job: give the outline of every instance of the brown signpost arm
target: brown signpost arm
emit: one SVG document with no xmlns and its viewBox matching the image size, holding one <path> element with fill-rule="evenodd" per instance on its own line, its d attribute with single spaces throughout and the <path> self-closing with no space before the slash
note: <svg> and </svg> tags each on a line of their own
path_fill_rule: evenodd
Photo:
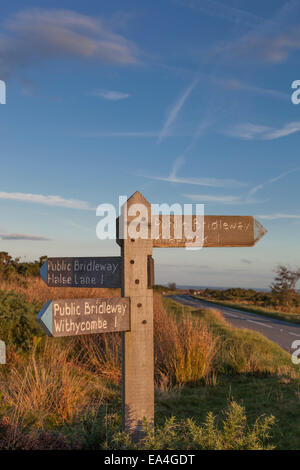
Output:
<svg viewBox="0 0 300 470">
<path fill-rule="evenodd" d="M 131 303 L 131 331 L 122 334 L 122 391 L 123 397 L 122 404 L 123 429 L 131 435 L 135 442 L 144 436 L 144 419 L 150 424 L 154 424 L 154 360 L 153 337 L 153 292 L 148 283 L 148 257 L 152 255 L 152 242 L 151 237 L 145 238 L 130 237 L 128 233 L 128 223 L 139 216 L 139 211 L 135 212 L 135 204 L 145 206 L 148 220 L 151 220 L 151 204 L 137 191 L 128 200 L 122 209 L 122 214 L 127 213 L 127 220 L 123 229 L 127 237 L 119 242 L 121 246 L 123 262 L 122 291 L 122 297 L 130 297 Z M 140 225 L 148 225 L 147 220 L 142 220 Z M 125 220 L 119 219 L 120 229 Z M 132 213 L 128 216 L 131 209 Z"/>
</svg>

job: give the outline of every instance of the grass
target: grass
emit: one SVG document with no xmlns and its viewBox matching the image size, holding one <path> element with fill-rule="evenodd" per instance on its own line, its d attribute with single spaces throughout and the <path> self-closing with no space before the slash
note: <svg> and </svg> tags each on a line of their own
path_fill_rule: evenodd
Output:
<svg viewBox="0 0 300 470">
<path fill-rule="evenodd" d="M 265 316 L 276 319 L 299 324 L 300 322 L 300 314 L 295 312 L 288 313 L 284 312 L 281 312 L 267 308 L 237 301 L 237 302 L 215 300 L 211 300 L 201 296 L 192 296 L 192 297 L 208 302 L 232 308 Z"/>
<path fill-rule="evenodd" d="M 222 419 L 224 404 L 229 400 L 234 400 L 246 408 L 249 425 L 254 424 L 258 416 L 268 416 L 273 415 L 275 419 L 275 425 L 272 431 L 272 442 L 277 449 L 300 449 L 300 372 L 298 367 L 292 364 L 288 353 L 256 332 L 236 328 L 228 324 L 219 313 L 211 310 L 196 310 L 186 306 L 182 310 L 182 305 L 175 302 L 170 299 L 163 299 L 167 310 L 175 315 L 192 315 L 195 321 L 204 323 L 214 334 L 218 335 L 222 345 L 215 357 L 215 379 L 214 384 L 198 384 L 194 387 L 189 384 L 169 394 L 158 394 L 156 408 L 156 419 L 158 423 L 163 423 L 166 417 L 171 417 L 176 409 L 177 419 L 186 419 L 192 416 L 196 422 L 202 422 L 210 410 L 215 415 L 218 422 Z"/>
<path fill-rule="evenodd" d="M 154 297 L 155 351 L 155 404 L 156 428 L 155 435 L 149 430 L 141 446 L 145 448 L 192 449 L 210 448 L 215 449 L 260 449 L 272 446 L 281 449 L 300 449 L 300 371 L 291 362 L 290 355 L 258 333 L 231 327 L 217 311 L 194 309 L 175 302 L 156 293 Z M 76 338 L 47 339 L 43 336 L 33 336 L 29 351 L 23 351 L 16 347 L 14 335 L 8 349 L 8 364 L 0 370 L 0 448 L 80 448 L 91 449 L 108 448 L 112 449 L 137 448 L 121 431 L 121 394 L 120 390 L 121 346 L 120 334 L 83 336 Z M 33 319 L 41 302 L 54 297 L 107 296 L 120 295 L 117 290 L 105 291 L 98 289 L 50 289 L 36 279 L 31 287 L 10 285 L 15 294 L 1 293 L 0 298 L 0 313 L 10 308 Z"/>
<path fill-rule="evenodd" d="M 196 325 L 192 318 L 186 317 L 174 317 L 174 315 L 169 316 L 163 304 L 161 296 L 155 293 L 154 300 L 154 330 L 155 362 L 156 382 L 159 387 L 167 389 L 175 385 L 182 385 L 186 383 L 197 383 L 202 379 L 209 382 L 212 370 L 212 365 L 217 350 L 218 336 L 213 334 L 206 325 Z"/>
<path fill-rule="evenodd" d="M 105 401 L 112 392 L 97 375 L 87 368 L 83 368 L 79 361 L 73 358 L 71 345 L 60 346 L 48 339 L 39 353 L 34 348 L 27 361 L 15 360 L 15 364 L 11 365 L 9 373 L 3 374 L 0 379 L 0 385 L 2 393 L 2 398 L 6 411 L 13 419 L 14 423 L 19 423 L 24 427 L 29 426 L 44 429 L 48 427 L 56 427 L 66 422 L 72 421 L 77 415 L 82 413 L 86 408 L 92 405 L 97 407 Z"/>
<path fill-rule="evenodd" d="M 0 291 L 5 292 L 14 292 L 22 297 L 26 297 L 28 302 L 42 304 L 51 299 L 87 298 L 108 297 L 120 297 L 120 289 L 96 288 L 83 288 L 61 287 L 49 287 L 38 277 L 33 277 L 21 282 L 3 280 L 0 276 Z"/>
<path fill-rule="evenodd" d="M 175 317 L 184 316 L 193 318 L 195 324 L 209 329 L 214 336 L 219 338 L 218 342 L 219 346 L 215 357 L 214 366 L 215 370 L 221 373 L 229 374 L 252 373 L 260 374 L 271 373 L 281 374 L 287 370 L 289 374 L 295 375 L 298 371 L 297 366 L 293 365 L 290 359 L 290 355 L 276 344 L 269 340 L 259 333 L 249 330 L 234 327 L 228 323 L 220 313 L 216 310 L 209 309 L 205 310 L 198 310 L 192 307 L 182 305 L 168 298 L 164 298 L 164 303 L 166 310 L 173 314 Z"/>
</svg>

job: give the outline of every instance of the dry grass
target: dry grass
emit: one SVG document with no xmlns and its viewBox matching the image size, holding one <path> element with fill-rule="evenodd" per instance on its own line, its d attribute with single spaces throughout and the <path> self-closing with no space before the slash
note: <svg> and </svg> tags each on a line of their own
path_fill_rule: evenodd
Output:
<svg viewBox="0 0 300 470">
<path fill-rule="evenodd" d="M 13 291 L 26 297 L 29 302 L 46 302 L 52 299 L 86 298 L 118 297 L 120 297 L 120 289 L 94 288 L 83 288 L 61 287 L 49 287 L 39 278 L 33 277 L 21 283 L 14 281 L 6 281 L 0 278 L 0 290 L 7 291 Z"/>
<path fill-rule="evenodd" d="M 78 350 L 78 355 L 83 363 L 88 365 L 87 366 L 92 370 L 96 372 L 103 377 L 107 378 L 115 384 L 121 384 L 121 364 L 122 358 L 121 333 L 107 333 L 102 335 L 87 335 L 76 338 L 75 350 Z"/>
<path fill-rule="evenodd" d="M 291 377 L 295 378 L 297 374 L 297 369 L 291 362 L 289 354 L 281 349 L 278 345 L 270 341 L 259 333 L 251 330 L 238 328 L 231 325 L 227 322 L 219 311 L 212 309 L 201 311 L 201 317 L 197 311 L 196 314 L 201 322 L 209 328 L 213 335 L 219 337 L 221 346 L 218 350 L 216 358 L 216 369 L 218 373 L 251 374 L 259 376 L 263 374 L 273 374 L 279 377 L 287 375 Z"/>
<path fill-rule="evenodd" d="M 156 384 L 160 390 L 169 390 L 187 383 L 196 383 L 202 379 L 213 385 L 216 383 L 216 376 L 213 367 L 213 362 L 217 349 L 218 340 L 205 325 L 201 326 L 189 319 L 176 320 L 175 316 L 168 315 L 163 305 L 161 295 L 156 293 L 154 297 L 154 328 L 155 372 Z M 110 379 L 117 384 L 121 383 L 121 334 L 113 334 L 83 336 L 76 338 L 76 347 L 80 359 L 99 374 Z"/>
<path fill-rule="evenodd" d="M 104 384 L 107 379 L 116 384 L 121 383 L 121 334 L 106 334 L 104 335 L 88 335 L 62 341 L 51 338 L 35 347 L 29 357 L 19 355 L 14 351 L 10 351 L 10 364 L 5 373 L 0 376 L 0 386 L 4 402 L 14 423 L 23 426 L 27 424 L 44 429 L 50 424 L 55 425 L 70 422 L 86 409 L 98 407 L 110 392 Z M 186 383 L 195 383 L 202 379 L 209 383 L 215 383 L 213 364 L 218 342 L 217 335 L 213 336 L 205 325 L 200 326 L 190 318 L 177 320 L 176 316 L 168 315 L 162 303 L 162 295 L 154 294 L 155 348 L 155 372 L 156 384 L 162 389 L 168 390 Z M 40 279 L 30 279 L 28 287 L 15 284 L 7 284 L 5 288 L 26 296 L 29 301 L 44 302 L 52 298 L 109 297 L 120 296 L 119 289 L 95 289 L 49 288 Z M 0 289 L 4 285 L 0 283 Z"/>
<path fill-rule="evenodd" d="M 164 388 L 189 383 L 196 383 L 203 379 L 210 383 L 215 383 L 215 375 L 213 367 L 214 360 L 218 347 L 218 337 L 212 334 L 208 328 L 204 325 L 200 325 L 190 318 L 183 318 L 176 321 L 175 317 L 169 316 L 163 306 L 161 296 L 155 294 L 154 299 L 155 363 L 156 367 L 156 382 Z"/>
<path fill-rule="evenodd" d="M 56 425 L 71 421 L 89 405 L 99 406 L 107 394 L 107 390 L 96 375 L 85 369 L 75 360 L 71 356 L 71 345 L 62 347 L 51 340 L 47 340 L 42 350 L 39 354 L 34 350 L 26 363 L 16 365 L 11 368 L 10 373 L 3 376 L 0 383 L 3 401 L 13 418 L 13 423 L 20 423 L 24 426 L 29 423 L 40 428 L 50 423 Z"/>
</svg>

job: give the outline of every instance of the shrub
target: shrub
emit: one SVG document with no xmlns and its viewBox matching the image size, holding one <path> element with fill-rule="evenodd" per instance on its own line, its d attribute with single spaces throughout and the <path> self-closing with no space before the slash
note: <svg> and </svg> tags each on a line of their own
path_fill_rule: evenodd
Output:
<svg viewBox="0 0 300 470">
<path fill-rule="evenodd" d="M 9 345 L 13 346 L 16 350 L 27 351 L 32 347 L 34 341 L 34 337 L 41 334 L 41 330 L 34 318 L 39 308 L 34 304 L 28 302 L 24 296 L 11 292 L 0 292 L 0 337 Z"/>
<path fill-rule="evenodd" d="M 215 417 L 210 411 L 202 425 L 198 425 L 191 419 L 177 421 L 174 417 L 167 419 L 163 425 L 156 428 L 154 434 L 151 427 L 145 423 L 145 438 L 137 444 L 134 444 L 126 433 L 116 433 L 112 438 L 112 442 L 108 444 L 108 448 L 118 449 L 185 450 L 270 450 L 274 448 L 269 442 L 271 436 L 270 432 L 275 422 L 274 416 L 262 416 L 258 418 L 252 426 L 248 425 L 245 408 L 234 401 L 231 401 L 223 413 L 224 417 L 220 424 Z"/>
<path fill-rule="evenodd" d="M 66 439 L 62 434 L 54 431 L 39 431 L 32 434 L 26 432 L 20 427 L 12 423 L 10 418 L 7 416 L 3 416 L 0 420 L 0 450 L 70 450 L 71 448 Z"/>
</svg>

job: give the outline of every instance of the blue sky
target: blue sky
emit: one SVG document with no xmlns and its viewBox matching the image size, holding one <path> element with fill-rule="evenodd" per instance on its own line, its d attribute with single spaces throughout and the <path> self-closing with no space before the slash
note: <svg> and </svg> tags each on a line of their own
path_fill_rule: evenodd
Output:
<svg viewBox="0 0 300 470">
<path fill-rule="evenodd" d="M 300 266 L 299 234 L 300 230 L 299 182 L 300 170 L 299 147 L 300 105 L 291 104 L 292 82 L 300 78 L 300 0 L 273 0 L 269 2 L 238 0 L 185 0 L 85 2 L 60 0 L 56 1 L 11 1 L 1 5 L 0 40 L 0 80 L 5 80 L 7 87 L 7 104 L 0 106 L 1 169 L 0 176 L 0 248 L 14 255 L 33 259 L 45 254 L 52 256 L 76 256 L 117 255 L 120 249 L 114 242 L 97 240 L 95 230 L 98 220 L 93 208 L 102 203 L 117 204 L 119 195 L 129 195 L 139 189 L 151 203 L 204 203 L 206 214 L 254 215 L 269 232 L 254 248 L 208 249 L 192 252 L 181 249 L 155 249 L 156 282 L 197 285 L 267 287 L 273 278 L 276 265 L 283 262 L 295 268 Z"/>
</svg>

